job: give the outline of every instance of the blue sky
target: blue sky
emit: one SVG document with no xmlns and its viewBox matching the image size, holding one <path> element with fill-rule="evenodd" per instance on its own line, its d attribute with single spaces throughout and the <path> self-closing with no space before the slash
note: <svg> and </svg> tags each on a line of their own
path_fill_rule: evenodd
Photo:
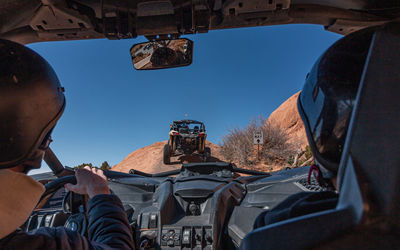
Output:
<svg viewBox="0 0 400 250">
<path fill-rule="evenodd" d="M 317 58 L 335 41 L 342 36 L 324 30 L 322 26 L 310 25 L 286 25 L 253 28 L 212 31 L 206 34 L 185 36 L 194 41 L 194 60 L 191 66 L 179 68 L 151 71 L 137 71 L 133 69 L 129 51 L 132 44 L 146 41 L 143 37 L 126 40 L 92 40 L 40 43 L 27 45 L 46 59 L 53 67 L 66 91 L 67 107 L 53 134 L 54 141 L 51 145 L 63 164 L 71 167 L 86 162 L 90 162 L 97 165 L 106 160 L 112 165 L 117 164 L 127 156 L 130 152 L 158 141 L 166 140 L 170 122 L 176 119 L 183 119 L 186 113 L 189 118 L 205 122 L 209 140 L 217 144 L 227 130 L 236 126 L 245 126 L 251 118 L 261 115 L 267 116 L 289 97 L 302 88 L 305 76 Z M 41 170 L 49 170 L 45 164 Z"/>
</svg>

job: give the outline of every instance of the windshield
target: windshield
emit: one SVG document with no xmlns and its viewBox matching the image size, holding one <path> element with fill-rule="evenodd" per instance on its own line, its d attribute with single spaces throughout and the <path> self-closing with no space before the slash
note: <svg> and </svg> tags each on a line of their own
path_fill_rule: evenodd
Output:
<svg viewBox="0 0 400 250">
<path fill-rule="evenodd" d="M 286 25 L 267 27 L 227 30 L 198 35 L 185 36 L 194 42 L 193 63 L 187 67 L 147 71 L 134 71 L 129 51 L 133 44 L 148 41 L 143 37 L 118 41 L 105 39 L 31 44 L 27 45 L 44 57 L 53 67 L 66 91 L 67 107 L 53 134 L 52 148 L 65 166 L 76 167 L 86 164 L 126 172 L 131 168 L 153 173 L 180 167 L 180 164 L 172 164 L 163 169 L 162 150 L 171 138 L 169 134 L 173 121 L 187 119 L 202 121 L 207 129 L 205 148 L 210 148 L 212 160 L 233 162 L 241 167 L 272 171 L 292 165 L 299 151 L 307 152 L 305 133 L 290 130 L 288 124 L 279 122 L 269 127 L 271 114 L 302 89 L 305 77 L 317 59 L 340 35 L 326 31 L 315 25 Z M 252 140 L 256 131 L 263 131 L 263 144 L 258 149 L 262 154 L 257 157 L 257 144 Z M 235 145 L 247 145 L 251 152 L 246 155 L 240 155 L 233 149 Z M 293 102 L 280 116 L 295 117 Z M 192 132 L 202 128 L 201 124 L 185 123 Z M 180 153 L 202 154 L 200 144 L 192 150 Z M 274 153 L 282 145 L 286 146 L 283 154 Z M 274 137 L 285 141 L 271 146 Z M 50 170 L 44 163 L 41 172 Z"/>
</svg>

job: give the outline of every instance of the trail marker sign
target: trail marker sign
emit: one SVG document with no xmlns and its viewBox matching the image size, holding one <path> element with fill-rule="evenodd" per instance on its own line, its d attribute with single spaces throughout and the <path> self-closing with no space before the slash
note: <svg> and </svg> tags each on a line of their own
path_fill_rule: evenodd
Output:
<svg viewBox="0 0 400 250">
<path fill-rule="evenodd" d="M 263 134 L 263 132 L 261 131 L 255 131 L 253 134 L 253 143 L 256 145 L 262 145 L 264 141 Z"/>
</svg>

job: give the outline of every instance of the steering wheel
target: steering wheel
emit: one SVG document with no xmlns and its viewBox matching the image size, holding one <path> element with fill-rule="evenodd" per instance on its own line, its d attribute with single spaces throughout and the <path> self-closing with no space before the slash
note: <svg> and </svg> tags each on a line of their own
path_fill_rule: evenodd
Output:
<svg viewBox="0 0 400 250">
<path fill-rule="evenodd" d="M 87 231 L 87 227 L 88 225 L 86 212 L 84 206 L 83 208 L 79 205 L 77 212 L 75 207 L 73 211 L 65 210 L 64 203 L 68 196 L 68 195 L 72 195 L 71 191 L 64 197 L 63 204 L 63 209 L 64 213 L 71 213 L 64 225 L 68 229 L 79 232 L 81 235 L 85 235 Z M 41 204 L 45 199 L 59 190 L 59 189 L 64 187 L 64 185 L 68 183 L 74 184 L 78 183 L 75 175 L 68 175 L 55 179 L 44 185 L 45 187 L 45 191 L 37 204 Z M 103 171 L 107 178 L 111 178 L 114 176 L 119 176 L 123 175 L 132 176 L 128 174 L 117 173 L 112 171 Z M 86 198 L 80 199 L 79 197 L 78 203 Z M 74 207 L 78 204 L 74 203 Z M 69 196 L 69 199 L 72 199 L 71 196 Z M 75 200 L 76 196 L 73 200 Z"/>
<path fill-rule="evenodd" d="M 87 228 L 87 221 L 86 217 L 84 213 L 80 211 L 79 213 L 71 214 L 63 226 L 71 230 L 79 232 L 81 235 L 85 235 Z M 46 184 L 45 185 L 45 191 L 42 196 L 39 202 L 39 203 L 48 196 L 54 193 L 61 188 L 67 183 L 76 184 L 77 182 L 75 175 L 69 175 L 71 176 L 66 176 L 58 178 Z M 63 202 L 63 208 L 64 206 L 64 200 Z"/>
<path fill-rule="evenodd" d="M 70 175 L 66 176 L 63 176 L 51 181 L 43 186 L 45 186 L 45 191 L 40 199 L 39 203 L 47 196 L 53 193 L 64 186 L 66 183 L 76 184 L 77 182 L 75 175 Z M 108 170 L 104 170 L 103 172 L 106 177 L 109 178 L 120 177 L 121 175 L 129 177 L 133 175 L 121 173 Z"/>
<path fill-rule="evenodd" d="M 45 191 L 39 201 L 39 203 L 46 197 L 50 194 L 51 194 L 55 192 L 59 189 L 63 187 L 66 183 L 76 184 L 77 182 L 75 175 L 70 175 L 72 176 L 66 176 L 58 178 L 44 185 L 45 187 Z"/>
</svg>

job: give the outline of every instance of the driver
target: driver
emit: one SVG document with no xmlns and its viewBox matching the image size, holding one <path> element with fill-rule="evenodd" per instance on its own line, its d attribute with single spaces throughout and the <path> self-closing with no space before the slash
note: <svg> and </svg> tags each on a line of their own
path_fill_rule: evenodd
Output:
<svg viewBox="0 0 400 250">
<path fill-rule="evenodd" d="M 155 66 L 170 66 L 179 65 L 179 58 L 177 54 L 174 50 L 167 47 L 160 47 L 154 51 L 150 59 L 150 62 Z"/>
<path fill-rule="evenodd" d="M 88 217 L 88 237 L 83 237 L 78 233 L 61 227 L 55 228 L 39 228 L 35 233 L 27 233 L 18 229 L 24 223 L 35 208 L 44 190 L 44 186 L 27 175 L 30 170 L 40 168 L 44 153 L 51 141 L 50 134 L 61 116 L 65 106 L 65 99 L 62 88 L 55 73 L 50 65 L 36 53 L 20 44 L 0 39 L 0 188 L 0 249 L 134 249 L 131 229 L 121 202 L 117 196 L 111 194 L 107 184 L 107 180 L 102 171 L 86 167 L 76 172 L 77 185 L 68 184 L 64 186 L 69 190 L 81 194 L 87 194 L 89 198 L 87 209 Z"/>
<path fill-rule="evenodd" d="M 260 214 L 255 221 L 254 228 L 260 227 L 294 217 L 329 209 L 335 208 L 338 200 L 337 192 L 332 191 L 336 185 L 336 178 L 352 111 L 355 101 L 359 84 L 368 52 L 374 29 L 369 28 L 349 35 L 339 40 L 326 51 L 317 61 L 308 75 L 303 89 L 298 99 L 298 106 L 299 112 L 306 129 L 307 138 L 315 159 L 315 165 L 311 166 L 309 176 L 315 175 L 320 186 L 331 191 L 319 192 L 302 192 L 289 197 L 270 211 L 266 211 Z"/>
</svg>

